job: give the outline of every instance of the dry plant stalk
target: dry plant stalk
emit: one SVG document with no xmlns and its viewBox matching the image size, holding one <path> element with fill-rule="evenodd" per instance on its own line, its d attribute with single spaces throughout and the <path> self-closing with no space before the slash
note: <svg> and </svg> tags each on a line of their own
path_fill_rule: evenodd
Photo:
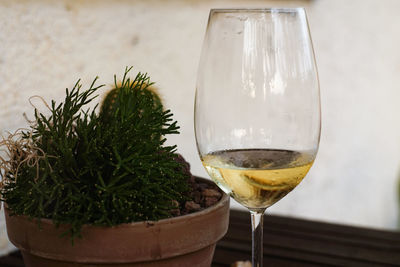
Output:
<svg viewBox="0 0 400 267">
<path fill-rule="evenodd" d="M 37 171 L 37 175 L 35 178 L 35 182 L 39 176 L 39 160 L 45 158 L 45 152 L 36 146 L 34 144 L 32 138 L 32 130 L 29 131 L 29 138 L 24 137 L 23 129 L 17 129 L 14 133 L 10 133 L 7 137 L 3 137 L 0 143 L 0 147 L 5 147 L 6 149 L 1 151 L 6 152 L 6 157 L 0 156 L 0 169 L 5 173 L 2 173 L 2 179 L 0 183 L 1 188 L 8 182 L 10 182 L 10 178 L 13 178 L 16 182 L 20 166 L 25 163 L 30 167 L 36 167 Z"/>
<path fill-rule="evenodd" d="M 31 125 L 31 129 L 23 128 L 19 128 L 13 133 L 9 132 L 7 137 L 2 136 L 0 143 L 0 148 L 6 148 L 0 150 L 5 153 L 5 157 L 0 155 L 0 169 L 2 178 L 0 182 L 0 189 L 4 187 L 5 184 L 9 183 L 11 179 L 17 180 L 19 169 L 25 162 L 28 167 L 36 167 L 36 175 L 34 179 L 35 183 L 39 177 L 39 160 L 40 160 L 46 157 L 46 153 L 41 149 L 35 145 L 32 137 L 35 126 L 37 122 L 36 120 L 29 120 L 25 112 L 23 115 L 27 122 Z M 50 107 L 43 97 L 36 95 L 29 97 L 29 104 L 37 111 L 37 107 L 30 101 L 34 98 L 40 99 L 47 108 L 47 109 L 51 111 Z M 51 166 L 49 166 L 50 170 Z"/>
</svg>

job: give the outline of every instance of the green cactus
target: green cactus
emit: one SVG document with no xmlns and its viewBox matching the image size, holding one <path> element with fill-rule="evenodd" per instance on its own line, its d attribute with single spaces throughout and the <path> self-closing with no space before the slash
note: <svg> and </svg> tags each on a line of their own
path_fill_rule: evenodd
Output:
<svg viewBox="0 0 400 267">
<path fill-rule="evenodd" d="M 141 90 L 151 94 L 153 99 L 153 104 L 155 109 L 164 107 L 163 106 L 160 96 L 153 84 L 146 82 L 142 84 L 138 84 L 136 80 L 132 81 L 128 78 L 124 77 L 122 82 L 120 83 L 115 82 L 114 88 L 110 89 L 104 98 L 100 107 L 100 113 L 102 117 L 106 120 L 112 118 L 112 113 L 117 109 L 119 104 L 117 100 L 118 94 L 122 94 L 121 90 L 124 91 L 129 90 L 133 90 L 133 88 L 137 88 L 134 90 Z"/>
</svg>

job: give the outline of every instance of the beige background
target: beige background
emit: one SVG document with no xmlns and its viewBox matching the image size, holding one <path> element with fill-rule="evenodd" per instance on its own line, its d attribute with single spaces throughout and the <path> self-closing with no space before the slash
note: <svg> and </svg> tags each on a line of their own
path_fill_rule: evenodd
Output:
<svg viewBox="0 0 400 267">
<path fill-rule="evenodd" d="M 43 1 L 17 1 L 8 0 L 0 2 L 0 132 L 26 126 L 22 113 L 32 114 L 28 101 L 29 96 L 40 95 L 48 99 L 62 100 L 66 87 L 71 87 L 78 78 L 82 78 L 85 85 L 89 84 L 96 75 L 100 75 L 100 83 L 112 84 L 113 74 L 122 75 L 125 66 L 133 65 L 136 71 L 148 72 L 159 88 L 167 107 L 172 109 L 181 127 L 181 134 L 169 139 L 170 143 L 177 143 L 180 151 L 191 164 L 194 174 L 206 176 L 197 155 L 193 130 L 193 100 L 197 66 L 209 10 L 213 7 L 244 7 L 305 6 L 308 14 L 319 69 L 322 99 L 323 123 L 320 151 L 314 166 L 307 177 L 297 189 L 269 210 L 272 213 L 349 224 L 392 229 L 396 228 L 398 212 L 397 199 L 397 180 L 400 169 L 400 104 L 400 17 L 398 13 L 400 2 L 395 0 L 311 1 L 248 1 L 242 0 L 222 1 L 212 0 L 152 1 Z M 4 231 L 4 223 L 1 219 L 0 252 L 5 253 L 10 247 Z"/>
</svg>

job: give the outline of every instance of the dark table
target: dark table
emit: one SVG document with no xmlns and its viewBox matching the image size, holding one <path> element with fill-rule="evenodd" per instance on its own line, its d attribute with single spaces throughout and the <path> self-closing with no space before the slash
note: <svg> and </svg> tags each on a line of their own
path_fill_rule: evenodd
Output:
<svg viewBox="0 0 400 267">
<path fill-rule="evenodd" d="M 400 266 L 400 232 L 395 232 L 377 230 L 304 220 L 278 216 L 266 215 L 264 221 L 264 266 Z M 217 245 L 214 257 L 213 267 L 227 266 L 236 261 L 250 260 L 251 254 L 251 241 L 250 218 L 248 212 L 231 210 L 230 223 L 228 233 Z M 24 266 L 20 253 L 16 252 L 0 259 L 0 267 L 20 267 Z"/>
</svg>

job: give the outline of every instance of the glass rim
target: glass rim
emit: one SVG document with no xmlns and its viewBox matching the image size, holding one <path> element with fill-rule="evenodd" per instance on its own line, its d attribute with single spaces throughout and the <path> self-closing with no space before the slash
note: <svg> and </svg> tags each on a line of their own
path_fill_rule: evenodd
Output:
<svg viewBox="0 0 400 267">
<path fill-rule="evenodd" d="M 305 12 L 305 8 L 303 7 L 271 7 L 267 8 L 214 8 L 210 9 L 210 14 L 215 13 L 254 13 L 258 12 L 269 13 L 288 13 Z"/>
</svg>

